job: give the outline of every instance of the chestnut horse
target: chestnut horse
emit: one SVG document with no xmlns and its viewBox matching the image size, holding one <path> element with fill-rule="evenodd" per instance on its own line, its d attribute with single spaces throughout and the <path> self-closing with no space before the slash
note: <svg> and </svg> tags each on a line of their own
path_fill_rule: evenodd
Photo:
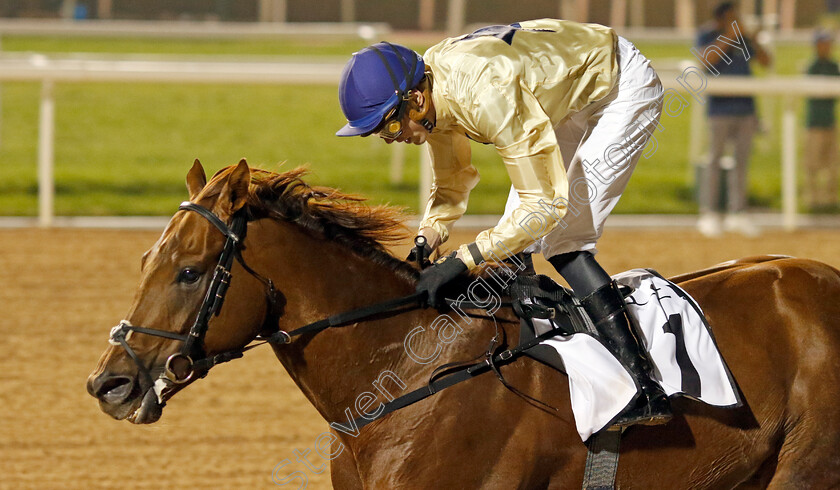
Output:
<svg viewBox="0 0 840 490">
<path fill-rule="evenodd" d="M 452 339 L 429 327 L 440 313 L 431 309 L 413 309 L 293 338 L 290 343 L 271 347 L 302 392 L 332 427 L 333 440 L 332 481 L 335 488 L 580 488 L 586 453 L 573 424 L 566 377 L 524 357 L 502 368 L 509 384 L 561 410 L 556 414 L 508 391 L 493 375 L 480 376 L 447 389 L 354 431 L 350 420 L 363 410 L 423 385 L 436 365 L 470 359 L 483 352 L 497 325 L 509 339 L 518 339 L 518 322 L 503 307 L 494 319 L 478 314 Z M 674 419 L 664 427 L 631 426 L 623 436 L 617 486 L 624 488 L 827 488 L 840 486 L 840 324 L 840 272 L 826 264 L 793 258 L 757 257 L 674 278 L 704 309 L 723 355 L 741 389 L 746 405 L 739 409 L 720 409 L 682 398 L 673 399 Z M 245 210 L 250 217 L 241 257 L 259 274 L 272 279 L 283 300 L 283 310 L 271 316 L 263 283 L 235 262 L 232 283 L 220 315 L 211 320 L 202 346 L 208 355 L 241 348 L 260 335 L 289 330 L 328 316 L 413 293 L 417 270 L 387 253 L 383 244 L 405 237 L 398 209 L 362 205 L 359 199 L 331 189 L 310 187 L 301 180 L 302 170 L 278 174 L 250 169 L 244 161 L 218 172 L 208 184 L 198 161 L 186 176 L 190 200 L 228 222 L 235 211 Z M 199 310 L 225 237 L 205 218 L 194 212 L 178 211 L 143 260 L 141 283 L 126 322 L 185 335 Z M 181 341 L 136 333 L 128 341 L 139 360 L 135 363 L 121 345 L 107 348 L 86 386 L 106 414 L 135 423 L 155 423 L 163 407 L 153 395 L 149 376 L 140 376 L 138 361 L 154 376 L 160 374 L 168 357 L 179 352 Z M 413 332 L 410 355 L 405 346 L 409 331 Z M 434 363 L 418 363 L 436 353 Z"/>
</svg>

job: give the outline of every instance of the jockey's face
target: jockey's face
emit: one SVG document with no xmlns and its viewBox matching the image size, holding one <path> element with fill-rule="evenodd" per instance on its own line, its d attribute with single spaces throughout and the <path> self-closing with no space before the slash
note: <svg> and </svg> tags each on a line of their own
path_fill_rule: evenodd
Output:
<svg viewBox="0 0 840 490">
<path fill-rule="evenodd" d="M 402 132 L 395 138 L 390 138 L 385 136 L 380 133 L 379 135 L 385 142 L 389 144 L 393 142 L 406 143 L 418 145 L 425 143 L 429 132 L 421 123 L 412 119 L 409 115 L 410 110 L 405 112 L 401 120 L 402 124 Z M 424 97 L 423 92 L 418 90 L 412 90 L 411 103 L 414 109 L 421 112 L 425 112 L 427 120 L 434 121 L 434 108 L 431 99 Z"/>
<path fill-rule="evenodd" d="M 421 124 L 413 120 L 406 113 L 402 119 L 403 127 L 401 134 L 395 139 L 390 139 L 381 135 L 384 141 L 389 144 L 393 142 L 421 145 L 425 143 L 428 132 Z"/>
</svg>

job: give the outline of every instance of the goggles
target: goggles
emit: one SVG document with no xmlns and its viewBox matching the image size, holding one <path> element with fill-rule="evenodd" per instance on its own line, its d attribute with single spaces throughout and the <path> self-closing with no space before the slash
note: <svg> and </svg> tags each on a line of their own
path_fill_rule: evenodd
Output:
<svg viewBox="0 0 840 490">
<path fill-rule="evenodd" d="M 397 106 L 390 110 L 384 118 L 382 123 L 369 134 L 375 134 L 385 139 L 394 140 L 398 138 L 402 133 L 404 128 L 402 123 L 405 112 L 408 105 L 407 100 L 403 99 Z"/>
</svg>

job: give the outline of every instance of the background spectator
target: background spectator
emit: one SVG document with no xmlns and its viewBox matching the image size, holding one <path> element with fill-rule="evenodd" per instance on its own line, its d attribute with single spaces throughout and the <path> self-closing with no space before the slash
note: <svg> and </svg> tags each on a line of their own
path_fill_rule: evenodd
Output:
<svg viewBox="0 0 840 490">
<path fill-rule="evenodd" d="M 752 145 L 752 139 L 757 126 L 755 104 L 752 97 L 716 97 L 709 97 L 707 106 L 710 126 L 710 156 L 708 165 L 700 178 L 700 217 L 698 221 L 698 230 L 706 236 L 718 236 L 724 229 L 750 236 L 758 234 L 758 228 L 745 214 L 747 202 L 747 171 Z M 712 75 L 751 76 L 750 62 L 755 59 L 764 66 L 770 65 L 770 57 L 744 30 L 744 24 L 740 22 L 735 4 L 731 2 L 723 2 L 714 9 L 714 25 L 699 34 L 697 42 L 700 51 L 717 72 Z M 722 220 L 719 207 L 721 175 L 721 161 L 729 141 L 734 145 L 735 168 L 728 173 L 727 186 L 726 218 Z M 744 43 L 746 51 L 732 45 L 738 42 Z"/>
<path fill-rule="evenodd" d="M 807 130 L 807 149 L 805 161 L 805 201 L 812 212 L 832 212 L 837 210 L 838 200 L 838 191 L 837 142 L 834 98 L 812 98 L 807 100 L 806 126 Z M 832 35 L 825 31 L 818 31 L 815 35 L 815 51 L 816 57 L 807 70 L 807 75 L 819 75 L 836 76 L 840 75 L 837 62 L 831 58 Z"/>
</svg>

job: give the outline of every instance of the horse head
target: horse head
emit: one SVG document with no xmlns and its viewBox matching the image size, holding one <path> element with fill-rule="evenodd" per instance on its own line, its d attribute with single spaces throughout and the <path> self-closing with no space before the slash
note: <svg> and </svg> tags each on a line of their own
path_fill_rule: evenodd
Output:
<svg viewBox="0 0 840 490">
<path fill-rule="evenodd" d="M 201 163 L 197 159 L 186 178 L 192 209 L 183 207 L 172 218 L 159 239 L 142 257 L 140 286 L 127 316 L 111 333 L 110 344 L 87 382 L 88 392 L 98 399 L 102 410 L 117 419 L 127 419 L 133 423 L 151 423 L 159 420 L 165 400 L 207 372 L 192 365 L 199 358 L 209 359 L 216 354 L 243 348 L 260 333 L 269 309 L 260 281 L 241 273 L 225 308 L 220 311 L 221 301 L 214 307 L 208 292 L 216 282 L 230 282 L 230 277 L 219 276 L 220 258 L 228 242 L 232 240 L 234 249 L 240 246 L 238 233 L 244 234 L 244 216 L 241 230 L 224 230 L 224 225 L 243 213 L 248 199 L 251 172 L 244 159 L 237 165 L 220 171 L 208 184 Z M 204 314 L 206 333 L 196 334 L 196 325 Z M 211 218 L 190 210 L 204 209 L 220 220 L 215 225 Z M 206 328 L 210 317 L 214 326 L 235 323 L 237 328 Z M 233 265 L 232 255 L 227 261 Z"/>
<path fill-rule="evenodd" d="M 364 199 L 329 188 L 311 186 L 303 182 L 304 168 L 278 173 L 249 168 L 245 160 L 221 170 L 208 182 L 197 159 L 186 178 L 189 197 L 141 261 L 141 282 L 127 317 L 111 330 L 110 345 L 88 379 L 87 389 L 109 416 L 137 423 L 153 423 L 160 417 L 165 401 L 203 375 L 215 364 L 239 356 L 251 341 L 340 312 L 374 303 L 382 296 L 411 293 L 417 270 L 389 254 L 383 244 L 404 239 L 403 214 L 399 208 L 365 205 Z M 287 367 L 301 357 L 304 345 L 311 356 L 326 355 L 335 345 L 335 337 L 310 345 L 313 336 L 305 336 L 274 352 Z M 380 344 L 368 342 L 369 336 L 353 337 L 359 349 L 377 350 Z"/>
</svg>

